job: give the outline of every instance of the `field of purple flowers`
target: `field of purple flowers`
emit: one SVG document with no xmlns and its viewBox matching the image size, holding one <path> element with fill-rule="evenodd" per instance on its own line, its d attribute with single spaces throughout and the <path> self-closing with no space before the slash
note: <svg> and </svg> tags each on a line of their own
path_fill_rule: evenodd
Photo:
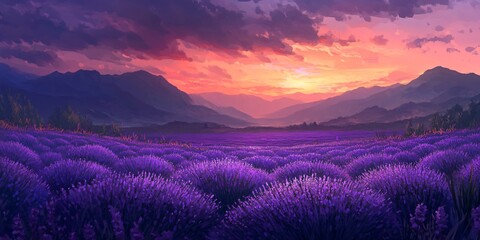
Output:
<svg viewBox="0 0 480 240">
<path fill-rule="evenodd" d="M 250 146 L 150 144 L 110 138 L 45 131 L 7 130 L 0 130 L 0 238 L 13 239 L 479 239 L 480 223 L 480 132 L 471 130 L 404 139 L 369 139 L 286 146 Z"/>
</svg>

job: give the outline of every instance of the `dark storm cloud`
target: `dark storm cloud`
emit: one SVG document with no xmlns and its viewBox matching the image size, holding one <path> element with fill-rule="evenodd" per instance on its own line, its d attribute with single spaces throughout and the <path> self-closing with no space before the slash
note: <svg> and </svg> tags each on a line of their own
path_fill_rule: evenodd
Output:
<svg viewBox="0 0 480 240">
<path fill-rule="evenodd" d="M 270 49 L 281 54 L 292 54 L 292 48 L 283 41 L 287 39 L 297 42 L 314 44 L 318 39 L 313 21 L 297 9 L 291 6 L 280 7 L 262 18 L 247 21 L 242 12 L 233 11 L 213 4 L 208 1 L 178 0 L 174 1 L 168 0 L 151 1 L 147 0 L 129 1 L 125 0 L 115 1 L 66 1 L 47 0 L 34 3 L 20 1 L 0 3 L 0 42 L 13 43 L 42 44 L 49 47 L 53 50 L 79 51 L 94 47 L 98 47 L 112 50 L 113 54 L 124 54 L 138 58 L 152 58 L 189 59 L 180 49 L 179 39 L 202 48 L 220 50 L 234 55 L 244 51 Z"/>
<path fill-rule="evenodd" d="M 343 15 L 357 15 L 366 17 L 367 21 L 372 16 L 384 16 L 405 18 L 412 17 L 416 14 L 426 13 L 432 11 L 427 7 L 430 5 L 448 5 L 450 0 L 390 0 L 388 1 L 382 0 L 308 0 L 295 0 L 298 6 L 303 10 L 314 13 L 319 13 L 325 16 L 335 17 L 341 20 Z"/>
<path fill-rule="evenodd" d="M 55 51 L 95 52 L 110 53 L 105 59 L 130 59 L 134 58 L 147 59 L 191 59 L 182 50 L 184 43 L 194 45 L 204 49 L 219 51 L 236 56 L 241 55 L 243 51 L 259 51 L 268 50 L 281 54 L 293 54 L 292 48 L 287 42 L 291 41 L 311 45 L 319 44 L 331 45 L 335 43 L 346 46 L 357 40 L 352 36 L 346 39 L 339 38 L 330 33 L 318 36 L 317 25 L 324 16 L 334 17 L 338 20 L 345 20 L 347 15 L 358 15 L 369 21 L 371 16 L 388 17 L 411 17 L 416 14 L 428 12 L 424 7 L 430 4 L 447 4 L 448 0 L 314 0 L 295 0 L 286 5 L 277 0 L 238 0 L 236 4 L 253 4 L 252 15 L 244 11 L 230 9 L 218 3 L 223 1 L 217 0 L 215 4 L 209 0 L 138 0 L 134 1 L 126 0 L 109 1 L 87 0 L 80 1 L 46 0 L 8 0 L 0 2 L 0 44 L 9 45 L 42 45 L 44 50 L 35 50 L 36 56 L 40 56 L 39 52 L 44 52 L 42 60 L 31 61 L 43 64 L 46 60 L 56 61 Z M 2 55 L 26 60 L 25 56 L 14 50 L 9 54 Z M 259 2 L 271 3 L 274 8 L 268 10 L 260 8 Z M 98 60 L 104 56 L 92 56 Z M 104 51 L 91 51 L 96 48 Z"/>
<path fill-rule="evenodd" d="M 386 45 L 388 43 L 388 39 L 385 38 L 384 35 L 376 35 L 378 36 L 374 36 L 371 40 L 374 44 L 379 45 Z"/>
<path fill-rule="evenodd" d="M 285 6 L 270 12 L 270 18 L 266 24 L 268 27 L 269 32 L 274 33 L 279 37 L 293 40 L 297 42 L 314 43 L 318 41 L 317 30 L 313 28 L 314 22 L 308 17 L 301 12 L 296 8 L 292 6 Z"/>
<path fill-rule="evenodd" d="M 319 42 L 324 45 L 328 46 L 332 46 L 335 42 L 336 43 L 342 46 L 348 46 L 352 43 L 357 42 L 356 38 L 352 35 L 345 39 L 339 38 L 335 36 L 330 32 L 327 33 L 319 36 Z"/>
<path fill-rule="evenodd" d="M 18 48 L 6 47 L 2 47 L 0 50 L 0 57 L 8 59 L 15 58 L 23 60 L 30 64 L 34 64 L 38 66 L 45 66 L 57 63 L 59 59 L 55 53 L 50 51 L 29 50 Z"/>
<path fill-rule="evenodd" d="M 452 35 L 447 35 L 443 36 L 437 36 L 429 37 L 417 38 L 407 42 L 407 47 L 410 48 L 421 48 L 426 44 L 430 42 L 436 42 L 449 43 L 454 39 Z"/>
</svg>

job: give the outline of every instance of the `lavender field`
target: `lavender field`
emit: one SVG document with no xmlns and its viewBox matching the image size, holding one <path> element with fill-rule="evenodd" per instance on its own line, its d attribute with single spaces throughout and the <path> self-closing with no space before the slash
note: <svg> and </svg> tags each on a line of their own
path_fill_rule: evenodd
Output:
<svg viewBox="0 0 480 240">
<path fill-rule="evenodd" d="M 479 239 L 480 219 L 480 132 L 472 130 L 403 139 L 381 139 L 369 138 L 325 141 L 312 144 L 305 143 L 292 146 L 264 145 L 243 146 L 200 144 L 153 144 L 83 135 L 44 131 L 3 129 L 0 133 L 0 237 L 7 239 Z"/>
</svg>

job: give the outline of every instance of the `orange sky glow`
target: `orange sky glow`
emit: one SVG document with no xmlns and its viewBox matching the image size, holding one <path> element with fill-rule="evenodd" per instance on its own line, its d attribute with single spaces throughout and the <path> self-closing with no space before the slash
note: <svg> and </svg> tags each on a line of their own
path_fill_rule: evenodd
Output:
<svg viewBox="0 0 480 240">
<path fill-rule="evenodd" d="M 375 18 L 369 23 L 358 17 L 353 17 L 349 20 L 340 22 L 328 17 L 318 28 L 319 34 L 331 32 L 343 39 L 353 35 L 357 41 L 345 47 L 337 43 L 329 46 L 323 44 L 311 45 L 293 44 L 295 56 L 281 55 L 266 51 L 257 53 L 246 52 L 240 57 L 233 57 L 193 46 L 185 50 L 192 61 L 152 60 L 143 61 L 137 60 L 135 64 L 157 70 L 180 88 L 191 93 L 218 91 L 231 94 L 279 95 L 298 92 L 309 93 L 339 93 L 360 87 L 385 86 L 397 83 L 406 83 L 427 69 L 440 65 L 463 72 L 473 72 L 480 73 L 480 55 L 464 51 L 469 46 L 480 46 L 480 8 L 473 8 L 467 3 L 462 3 L 452 7 L 439 7 L 432 13 L 407 19 L 390 20 Z M 427 36 L 436 34 L 445 35 L 451 34 L 455 37 L 450 43 L 436 42 L 427 43 L 421 48 L 412 49 L 407 47 L 405 42 L 418 36 Z M 387 41 L 383 46 L 371 40 L 376 36 L 383 36 Z M 438 25 L 443 27 L 443 31 L 436 31 Z"/>
<path fill-rule="evenodd" d="M 104 73 L 119 73 L 142 69 L 153 73 L 162 75 L 179 88 L 189 93 L 214 92 L 221 92 L 229 94 L 252 94 L 262 96 L 277 96 L 299 92 L 308 94 L 321 93 L 326 97 L 360 87 L 385 86 L 397 83 L 406 83 L 428 69 L 439 65 L 459 71 L 480 73 L 480 4 L 474 1 L 458 1 L 446 6 L 429 6 L 431 12 L 417 15 L 410 18 L 398 18 L 394 19 L 373 16 L 367 21 L 362 17 L 354 15 L 347 15 L 347 19 L 339 21 L 331 17 L 323 17 L 314 25 L 320 40 L 312 43 L 304 43 L 287 39 L 283 40 L 292 48 L 291 53 L 280 53 L 271 49 L 259 47 L 234 53 L 223 51 L 184 39 L 177 39 L 178 48 L 185 53 L 187 59 L 137 57 L 123 53 L 120 58 L 124 57 L 129 60 L 124 62 L 114 61 L 90 57 L 88 53 L 60 50 L 56 53 L 64 62 L 55 66 L 40 67 L 29 64 L 29 71 L 44 74 L 52 70 L 73 71 L 81 68 L 97 70 Z M 9 59 L 11 65 L 24 66 L 21 60 Z M 96 55 L 107 54 L 99 50 L 92 50 Z"/>
</svg>

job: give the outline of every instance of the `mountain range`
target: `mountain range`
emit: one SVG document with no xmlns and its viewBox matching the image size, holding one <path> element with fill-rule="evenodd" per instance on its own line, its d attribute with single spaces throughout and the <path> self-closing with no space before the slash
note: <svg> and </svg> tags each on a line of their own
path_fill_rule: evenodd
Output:
<svg viewBox="0 0 480 240">
<path fill-rule="evenodd" d="M 428 70 L 407 84 L 396 84 L 385 87 L 358 88 L 333 97 L 317 101 L 305 103 L 290 97 L 279 97 L 268 99 L 250 95 L 230 95 L 218 93 L 187 94 L 168 82 L 164 77 L 151 74 L 145 71 L 138 71 L 115 75 L 103 74 L 96 71 L 82 70 L 64 73 L 54 72 L 45 76 L 34 76 L 14 69 L 0 63 L 0 87 L 26 95 L 38 110 L 41 116 L 45 119 L 56 109 L 68 105 L 90 117 L 97 124 L 117 123 L 129 127 L 138 127 L 163 124 L 177 121 L 193 123 L 198 122 L 215 123 L 234 127 L 255 126 L 282 126 L 310 122 L 316 122 L 326 126 L 347 126 L 361 124 L 396 122 L 412 118 L 424 117 L 447 109 L 456 104 L 466 105 L 473 100 L 480 100 L 480 76 L 472 73 L 465 74 L 442 67 L 438 67 Z"/>
<path fill-rule="evenodd" d="M 156 76 L 144 71 L 140 71 L 116 75 L 103 75 L 96 71 L 80 70 L 76 72 L 59 73 L 55 72 L 45 76 L 35 77 L 24 75 L 3 64 L 0 68 L 0 83 L 3 87 L 26 95 L 32 102 L 39 112 L 43 119 L 47 119 L 53 111 L 64 106 L 68 105 L 92 119 L 95 124 L 104 124 L 117 123 L 123 126 L 143 126 L 155 124 L 161 124 L 174 121 L 197 122 L 214 122 L 231 126 L 245 126 L 251 124 L 243 120 L 221 114 L 205 106 L 195 105 L 189 95 L 174 86 L 161 76 Z"/>
<path fill-rule="evenodd" d="M 219 107 L 232 107 L 255 118 L 265 117 L 269 114 L 287 107 L 298 104 L 303 102 L 289 98 L 284 97 L 278 98 L 272 100 L 268 100 L 257 96 L 242 94 L 232 95 L 215 92 L 208 92 L 210 93 L 193 94 L 191 95 L 194 100 L 201 101 L 205 102 L 206 101 Z"/>
<path fill-rule="evenodd" d="M 272 114 L 263 122 L 274 122 L 278 124 L 296 124 L 300 122 L 313 122 L 322 123 L 326 122 L 336 125 L 348 123 L 362 123 L 396 121 L 416 117 L 423 117 L 435 112 L 443 111 L 456 104 L 466 104 L 480 94 L 480 76 L 472 73 L 465 74 L 442 67 L 436 67 L 425 72 L 417 78 L 405 85 L 397 84 L 387 87 L 359 88 L 335 97 L 315 102 L 291 106 Z"/>
</svg>

